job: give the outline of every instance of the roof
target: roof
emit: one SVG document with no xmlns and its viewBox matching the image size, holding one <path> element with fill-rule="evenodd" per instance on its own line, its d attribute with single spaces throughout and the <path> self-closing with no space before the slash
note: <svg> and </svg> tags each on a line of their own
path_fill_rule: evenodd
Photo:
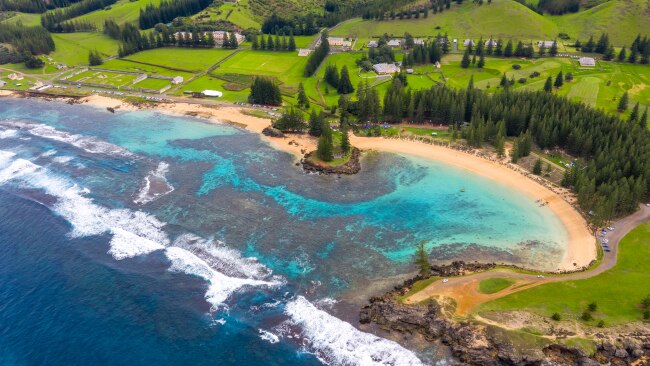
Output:
<svg viewBox="0 0 650 366">
<path fill-rule="evenodd" d="M 303 48 L 298 50 L 298 56 L 304 57 L 309 55 L 312 51 L 311 49 L 305 49 Z"/>
<path fill-rule="evenodd" d="M 376 47 L 378 46 L 378 42 L 376 41 L 370 41 L 367 43 L 367 47 Z"/>
<path fill-rule="evenodd" d="M 491 44 L 493 46 L 497 46 L 497 41 L 491 39 L 484 42 L 485 46 L 489 46 Z"/>
<path fill-rule="evenodd" d="M 470 39 L 467 39 L 462 43 L 466 46 L 470 44 L 473 45 L 475 45 L 475 42 L 474 41 Z"/>
<path fill-rule="evenodd" d="M 373 68 L 377 73 L 382 74 L 392 73 L 396 73 L 400 71 L 400 68 L 394 64 L 382 63 L 378 64 L 373 65 Z"/>
<path fill-rule="evenodd" d="M 211 97 L 220 97 L 224 94 L 222 92 L 214 90 L 205 90 L 201 92 L 203 95 Z"/>
<path fill-rule="evenodd" d="M 387 42 L 387 45 L 393 47 L 401 46 L 401 40 L 394 39 Z"/>
<path fill-rule="evenodd" d="M 537 43 L 538 47 L 541 47 L 543 45 L 544 48 L 551 48 L 555 42 L 556 41 L 540 41 L 538 42 Z"/>
<path fill-rule="evenodd" d="M 580 65 L 583 66 L 595 66 L 596 62 L 594 58 L 590 57 L 580 57 L 579 60 Z"/>
</svg>

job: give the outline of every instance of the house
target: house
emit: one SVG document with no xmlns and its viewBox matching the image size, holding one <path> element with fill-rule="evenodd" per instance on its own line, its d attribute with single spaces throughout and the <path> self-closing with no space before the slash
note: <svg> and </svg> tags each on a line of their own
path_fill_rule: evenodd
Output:
<svg viewBox="0 0 650 366">
<path fill-rule="evenodd" d="M 463 43 L 464 46 L 467 47 L 471 45 L 472 46 L 476 45 L 474 41 L 470 39 L 466 39 Z"/>
<path fill-rule="evenodd" d="M 341 47 L 351 47 L 352 45 L 352 41 L 348 39 L 341 37 L 328 37 L 328 42 L 330 46 Z"/>
<path fill-rule="evenodd" d="M 309 55 L 313 50 L 309 49 L 299 49 L 298 52 L 298 56 L 303 57 L 305 57 Z"/>
<path fill-rule="evenodd" d="M 228 35 L 232 32 L 222 31 L 213 31 L 211 33 L 215 41 L 215 45 L 223 45 L 226 35 Z M 192 39 L 192 32 L 177 32 L 173 34 L 177 42 L 183 38 Z M 240 44 L 246 40 L 245 36 L 239 33 L 234 32 L 234 34 L 238 44 Z M 209 33 L 207 32 L 203 32 L 202 35 L 205 36 Z"/>
<path fill-rule="evenodd" d="M 379 63 L 381 64 L 377 64 L 373 65 L 373 70 L 378 74 L 390 74 L 399 73 L 400 69 L 397 65 L 393 64 L 383 63 Z"/>
<path fill-rule="evenodd" d="M 542 48 L 542 47 L 546 49 L 550 49 L 553 45 L 556 42 L 554 41 L 538 41 L 537 44 L 538 48 Z"/>
<path fill-rule="evenodd" d="M 390 47 L 401 47 L 401 40 L 395 39 L 388 41 L 387 44 Z"/>
<path fill-rule="evenodd" d="M 425 41 L 421 39 L 415 39 L 414 42 L 415 45 L 424 45 L 425 43 Z"/>
<path fill-rule="evenodd" d="M 491 39 L 490 39 L 486 41 L 484 45 L 486 46 L 484 47 L 496 47 L 497 45 L 497 41 L 495 41 Z"/>
<path fill-rule="evenodd" d="M 223 93 L 219 91 L 213 90 L 205 90 L 200 93 L 204 96 L 211 97 L 222 97 Z"/>
<path fill-rule="evenodd" d="M 414 73 L 414 69 L 412 68 L 408 68 L 407 70 L 406 68 L 406 73 L 408 74 L 412 74 Z"/>
<path fill-rule="evenodd" d="M 172 78 L 171 83 L 175 85 L 181 84 L 183 81 L 184 80 L 182 76 L 176 76 Z"/>
<path fill-rule="evenodd" d="M 370 41 L 365 45 L 369 48 L 374 48 L 378 47 L 378 42 L 376 41 Z"/>
<path fill-rule="evenodd" d="M 596 65 L 596 61 L 594 58 L 590 57 L 580 57 L 579 60 L 580 66 L 587 67 L 593 67 Z"/>
<path fill-rule="evenodd" d="M 9 74 L 8 77 L 11 80 L 22 80 L 24 78 L 22 74 L 16 73 L 11 73 L 13 74 Z"/>
</svg>

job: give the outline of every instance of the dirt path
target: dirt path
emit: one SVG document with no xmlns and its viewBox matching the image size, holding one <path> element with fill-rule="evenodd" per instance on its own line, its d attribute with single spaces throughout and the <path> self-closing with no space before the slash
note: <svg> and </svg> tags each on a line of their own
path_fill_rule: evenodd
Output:
<svg viewBox="0 0 650 366">
<path fill-rule="evenodd" d="M 641 223 L 650 221 L 650 207 L 642 204 L 638 211 L 614 223 L 615 230 L 607 233 L 605 237 L 609 240 L 609 247 L 612 252 L 605 252 L 603 259 L 599 266 L 591 270 L 565 275 L 555 275 L 540 277 L 534 274 L 525 274 L 506 269 L 501 269 L 473 274 L 466 276 L 449 278 L 447 283 L 436 281 L 421 291 L 406 299 L 406 303 L 417 303 L 427 299 L 444 297 L 453 299 L 457 303 L 456 314 L 463 316 L 470 314 L 481 303 L 499 298 L 546 283 L 589 278 L 600 274 L 615 266 L 617 257 L 619 242 L 626 234 Z M 493 294 L 483 294 L 478 289 L 480 281 L 491 278 L 510 278 L 516 280 L 513 285 L 503 290 Z"/>
</svg>

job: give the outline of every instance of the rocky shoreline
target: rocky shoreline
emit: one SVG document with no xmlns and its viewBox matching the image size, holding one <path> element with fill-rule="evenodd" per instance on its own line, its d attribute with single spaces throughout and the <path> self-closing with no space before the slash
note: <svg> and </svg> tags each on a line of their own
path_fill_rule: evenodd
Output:
<svg viewBox="0 0 650 366">
<path fill-rule="evenodd" d="M 361 168 L 360 160 L 361 152 L 359 149 L 353 147 L 350 159 L 344 164 L 332 167 L 317 164 L 308 159 L 316 152 L 314 151 L 307 153 L 301 161 L 303 168 L 306 172 L 322 174 L 343 174 L 350 175 L 358 173 Z"/>
<path fill-rule="evenodd" d="M 422 336 L 429 342 L 447 346 L 454 360 L 454 364 L 488 366 L 512 365 L 519 366 L 564 365 L 594 366 L 601 365 L 650 365 L 650 334 L 632 334 L 620 335 L 614 342 L 602 340 L 597 342 L 595 352 L 589 355 L 583 350 L 547 339 L 545 344 L 530 348 L 522 349 L 515 346 L 508 338 L 505 330 L 496 326 L 467 321 L 455 321 L 445 315 L 445 311 L 435 300 L 425 304 L 407 305 L 402 303 L 397 299 L 409 291 L 414 283 L 425 278 L 419 274 L 381 296 L 371 298 L 368 303 L 361 308 L 359 318 L 360 324 L 375 324 L 385 331 L 411 335 L 418 334 Z M 434 276 L 448 277 L 493 269 L 496 264 L 465 263 L 460 260 L 447 265 L 430 267 Z"/>
</svg>

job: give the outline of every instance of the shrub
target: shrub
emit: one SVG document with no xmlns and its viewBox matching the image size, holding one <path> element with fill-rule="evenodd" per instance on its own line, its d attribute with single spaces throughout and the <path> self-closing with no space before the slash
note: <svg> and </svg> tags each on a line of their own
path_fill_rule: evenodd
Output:
<svg viewBox="0 0 650 366">
<path fill-rule="evenodd" d="M 644 309 L 643 315 L 643 319 L 648 320 L 650 319 L 650 309 L 646 309 L 645 311 Z"/>
<path fill-rule="evenodd" d="M 521 78 L 517 81 L 522 84 L 523 84 L 527 82 L 527 79 L 525 78 Z"/>
<path fill-rule="evenodd" d="M 513 69 L 517 70 L 521 69 L 521 65 L 517 64 L 513 64 L 512 67 Z"/>
<path fill-rule="evenodd" d="M 580 318 L 584 321 L 589 321 L 593 320 L 593 318 L 592 314 L 588 311 L 584 311 L 581 316 Z"/>
<path fill-rule="evenodd" d="M 534 78 L 540 76 L 540 73 L 537 71 L 535 71 L 530 74 L 530 78 Z"/>
<path fill-rule="evenodd" d="M 552 314 L 551 318 L 556 321 L 560 321 L 561 320 L 561 316 L 558 312 Z"/>
<path fill-rule="evenodd" d="M 568 81 L 569 82 L 573 80 L 573 76 L 572 73 L 567 73 L 565 76 L 565 81 Z"/>
<path fill-rule="evenodd" d="M 596 311 L 598 307 L 596 302 L 593 302 L 588 305 L 588 309 L 591 313 L 592 312 Z"/>
<path fill-rule="evenodd" d="M 604 320 L 599 320 L 597 324 L 597 327 L 602 328 L 603 328 L 605 324 Z"/>
<path fill-rule="evenodd" d="M 570 38 L 570 36 L 566 33 L 562 32 L 558 34 L 558 38 L 565 40 L 571 39 Z"/>
</svg>

